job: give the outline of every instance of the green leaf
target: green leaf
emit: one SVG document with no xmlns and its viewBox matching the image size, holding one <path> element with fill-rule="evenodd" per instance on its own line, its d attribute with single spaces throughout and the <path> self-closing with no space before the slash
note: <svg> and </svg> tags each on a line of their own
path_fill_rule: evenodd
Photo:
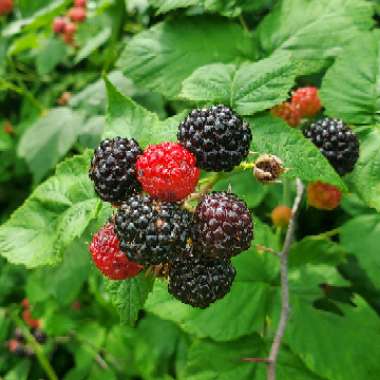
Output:
<svg viewBox="0 0 380 380">
<path fill-rule="evenodd" d="M 317 1 L 307 0 L 282 0 L 275 8 L 261 23 L 257 29 L 256 40 L 258 46 L 264 54 L 268 55 L 277 50 L 287 50 L 292 52 L 296 57 L 316 60 L 333 57 L 339 54 L 343 47 L 362 30 L 369 30 L 373 24 L 373 7 L 369 2 L 362 0 L 321 0 Z"/>
<path fill-rule="evenodd" d="M 320 236 L 309 236 L 292 245 L 289 258 L 289 265 L 292 267 L 296 267 L 311 263 L 312 264 L 328 264 L 334 266 L 344 262 L 345 250 L 340 245 Z"/>
<path fill-rule="evenodd" d="M 273 291 L 271 282 L 278 278 L 278 259 L 273 255 L 263 254 L 258 252 L 253 248 L 234 258 L 233 263 L 236 268 L 237 276 L 230 291 L 223 299 L 216 302 L 203 311 L 184 304 L 178 301 L 168 293 L 166 284 L 157 281 L 153 291 L 148 298 L 145 308 L 149 311 L 164 319 L 172 320 L 180 326 L 183 330 L 200 338 L 209 337 L 217 341 L 229 341 L 254 332 L 261 329 L 266 319 Z M 260 244 L 277 250 L 275 238 L 270 229 L 255 219 L 255 239 L 254 244 Z"/>
<path fill-rule="evenodd" d="M 181 8 L 186 8 L 190 6 L 195 6 L 199 4 L 201 0 L 151 0 L 151 5 L 157 9 L 156 13 L 158 14 L 165 13 Z"/>
<path fill-rule="evenodd" d="M 67 52 L 67 48 L 62 39 L 55 38 L 50 38 L 39 52 L 36 59 L 37 72 L 41 75 L 49 74 L 66 56 Z"/>
<path fill-rule="evenodd" d="M 28 360 L 24 359 L 24 360 L 19 361 L 17 365 L 10 371 L 5 375 L 4 380 L 27 380 L 29 375 L 30 365 L 31 364 Z"/>
<path fill-rule="evenodd" d="M 187 380 L 224 380 L 237 379 L 241 380 L 256 379 L 255 372 L 257 364 L 240 362 L 242 358 L 251 357 L 259 357 L 263 350 L 263 342 L 257 333 L 228 343 L 216 343 L 210 340 L 198 340 L 191 346 L 188 354 L 187 365 L 185 375 Z"/>
<path fill-rule="evenodd" d="M 216 186 L 214 186 L 213 190 L 218 191 L 227 191 L 230 186 L 234 194 L 236 194 L 246 202 L 248 207 L 251 208 L 257 207 L 262 201 L 268 192 L 268 187 L 261 184 L 257 181 L 253 175 L 252 170 L 248 170 L 243 172 L 232 172 L 228 177 L 217 182 Z"/>
<path fill-rule="evenodd" d="M 79 113 L 73 111 L 69 108 L 63 107 L 50 110 L 46 115 L 41 117 L 32 125 L 27 130 L 23 135 L 18 146 L 18 154 L 25 159 L 27 163 L 34 175 L 36 181 L 41 180 L 58 162 L 69 150 L 74 143 L 80 130 L 83 120 L 83 116 Z"/>
<path fill-rule="evenodd" d="M 183 83 L 182 91 L 180 96 L 186 99 L 199 102 L 208 102 L 215 103 L 219 102 L 231 105 L 235 111 L 242 115 L 248 115 L 271 108 L 275 105 L 280 103 L 288 97 L 289 90 L 293 87 L 295 78 L 297 73 L 297 67 L 295 63 L 291 61 L 289 54 L 275 54 L 275 55 L 254 63 L 245 63 L 238 67 L 235 65 L 213 64 L 204 66 L 198 69 L 188 78 Z"/>
<path fill-rule="evenodd" d="M 380 172 L 379 168 L 380 164 L 380 153 L 379 149 L 380 139 L 380 128 L 375 128 L 360 139 L 360 154 L 358 162 L 356 163 L 354 171 L 346 178 L 348 182 L 356 192 L 365 202 L 369 206 L 374 208 L 380 212 Z"/>
<path fill-rule="evenodd" d="M 359 296 L 354 299 L 356 306 L 339 304 L 339 308 L 343 311 L 343 316 L 315 309 L 310 303 L 305 303 L 298 299 L 293 297 L 292 306 L 292 317 L 287 329 L 285 341 L 312 371 L 329 380 L 365 379 L 370 380 L 377 380 L 380 369 L 380 362 L 376 359 L 380 353 L 379 345 L 374 343 L 380 340 L 380 324 L 378 316 Z"/>
<path fill-rule="evenodd" d="M 380 231 L 380 214 L 374 214 L 372 215 L 364 215 L 358 216 L 345 223 L 341 228 L 341 242 L 344 248 L 350 253 L 354 254 L 357 258 L 361 267 L 363 268 L 376 287 L 380 288 L 380 280 L 379 276 L 380 266 L 379 243 Z"/>
<path fill-rule="evenodd" d="M 178 126 L 184 115 L 180 114 L 168 119 L 161 121 L 156 114 L 151 112 L 134 102 L 131 98 L 127 97 L 120 93 L 108 79 L 106 79 L 106 85 L 108 97 L 108 106 L 107 119 L 108 125 L 105 130 L 103 137 L 108 138 L 118 136 L 136 139 L 140 145 L 144 146 L 148 144 L 153 144 L 164 141 L 175 141 Z"/>
<path fill-rule="evenodd" d="M 303 136 L 302 132 L 289 126 L 279 118 L 268 116 L 261 116 L 250 119 L 253 133 L 252 150 L 262 153 L 267 153 L 276 155 L 281 159 L 289 170 L 284 176 L 291 178 L 298 177 L 306 181 L 320 181 L 334 185 L 345 191 L 346 186 L 327 160 L 313 144 Z"/>
<path fill-rule="evenodd" d="M 88 249 L 88 244 L 78 239 L 69 245 L 64 254 L 62 263 L 54 268 L 49 267 L 45 268 L 40 268 L 32 273 L 28 278 L 27 289 L 28 298 L 32 304 L 46 300 L 50 297 L 54 297 L 60 305 L 68 305 L 79 297 L 79 293 L 83 284 L 87 280 L 90 268 L 90 255 Z"/>
<path fill-rule="evenodd" d="M 337 59 L 335 63 L 329 70 L 324 78 L 320 94 L 324 106 L 328 115 L 341 118 L 348 123 L 359 124 L 375 124 L 380 122 L 380 89 L 379 85 L 380 75 L 380 69 L 379 65 L 380 55 L 380 31 L 377 30 L 371 33 L 362 34 L 351 43 Z"/>
<path fill-rule="evenodd" d="M 134 325 L 137 319 L 139 311 L 142 309 L 147 298 L 152 289 L 154 281 L 151 277 L 148 277 L 145 273 L 141 273 L 136 277 L 121 281 L 117 281 L 107 280 L 106 289 L 110 295 L 112 304 L 118 309 L 121 322 L 125 324 Z"/>
<path fill-rule="evenodd" d="M 48 179 L 38 187 L 20 208 L 16 210 L 8 221 L 0 227 L 0 253 L 11 262 L 17 264 L 23 264 L 30 268 L 50 264 L 55 264 L 59 262 L 64 251 L 73 240 L 81 235 L 91 220 L 95 218 L 101 202 L 95 195 L 92 184 L 87 175 L 91 153 L 87 152 L 84 154 L 67 160 L 57 167 L 56 175 Z"/>
<path fill-rule="evenodd" d="M 354 306 L 346 302 L 339 302 L 336 306 L 342 315 L 321 310 L 314 307 L 314 301 L 323 297 L 320 285 L 325 284 L 345 287 L 349 285 L 332 266 L 307 264 L 307 265 L 291 270 L 289 276 L 291 315 L 286 331 L 284 342 L 305 364 L 312 372 L 328 380 L 367 379 L 375 380 L 379 371 L 379 363 L 376 359 L 380 350 L 380 346 L 372 344 L 380 337 L 380 320 L 374 311 L 359 297 L 353 298 Z M 280 308 L 280 289 L 278 289 L 278 296 L 273 302 L 274 306 L 272 324 L 267 328 L 270 336 L 277 326 Z M 358 361 L 352 361 L 352 357 L 358 358 Z"/>
<path fill-rule="evenodd" d="M 251 41 L 248 34 L 237 24 L 217 18 L 195 17 L 191 18 L 178 18 L 158 24 L 134 37 L 127 45 L 118 63 L 118 67 L 124 70 L 127 76 L 134 80 L 137 84 L 159 92 L 170 98 L 174 97 L 179 93 L 182 81 L 186 78 L 196 69 L 207 64 L 219 62 L 226 63 L 234 62 L 251 57 L 253 53 Z"/>
</svg>

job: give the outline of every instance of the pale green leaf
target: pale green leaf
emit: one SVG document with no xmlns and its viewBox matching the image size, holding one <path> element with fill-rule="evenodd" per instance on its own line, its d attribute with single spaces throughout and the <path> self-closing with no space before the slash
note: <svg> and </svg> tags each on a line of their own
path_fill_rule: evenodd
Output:
<svg viewBox="0 0 380 380">
<path fill-rule="evenodd" d="M 107 280 L 106 290 L 110 295 L 112 304 L 118 309 L 121 322 L 133 326 L 137 319 L 139 311 L 142 309 L 147 298 L 152 289 L 154 281 L 152 277 L 148 277 L 145 273 L 141 273 L 137 276 L 123 281 L 117 281 Z"/>
<path fill-rule="evenodd" d="M 82 114 L 73 111 L 69 108 L 63 107 L 50 110 L 46 115 L 41 117 L 32 125 L 27 130 L 23 135 L 18 146 L 18 154 L 26 160 L 37 181 L 41 180 L 58 162 L 69 150 L 74 143 L 80 130 L 83 120 Z"/>
<path fill-rule="evenodd" d="M 257 29 L 256 39 L 258 47 L 262 50 L 263 54 L 268 55 L 277 50 L 287 50 L 292 52 L 296 57 L 317 60 L 334 57 L 340 53 L 343 47 L 362 30 L 369 30 L 373 24 L 373 7 L 369 2 L 362 0 L 282 0 L 277 5 L 265 18 Z"/>
<path fill-rule="evenodd" d="M 197 102 L 218 103 L 218 102 L 228 104 L 238 113 L 242 115 L 250 115 L 254 113 L 268 109 L 288 98 L 290 89 L 293 87 L 295 78 L 297 74 L 297 66 L 295 62 L 292 62 L 289 54 L 276 54 L 272 56 L 254 63 L 244 63 L 238 67 L 236 65 L 214 64 L 207 65 L 198 69 L 188 78 L 183 83 L 182 91 L 180 97 Z"/>
<path fill-rule="evenodd" d="M 380 256 L 379 252 L 380 234 L 380 214 L 374 214 L 372 215 L 364 215 L 358 216 L 345 223 L 341 228 L 341 241 L 343 246 L 348 252 L 353 254 L 357 257 L 359 264 L 366 272 L 372 282 L 380 289 L 380 279 L 379 275 L 380 267 Z"/>
<path fill-rule="evenodd" d="M 62 254 L 69 244 L 83 233 L 90 221 L 95 218 L 101 203 L 95 195 L 92 184 L 88 176 L 88 171 L 91 153 L 87 152 L 81 156 L 77 156 L 67 160 L 57 167 L 56 175 L 48 179 L 37 188 L 20 208 L 16 210 L 8 221 L 0 227 L 0 253 L 11 262 L 17 264 L 23 264 L 30 268 L 49 264 L 55 264 L 61 261 Z"/>
<path fill-rule="evenodd" d="M 342 189 L 346 189 L 345 184 L 326 159 L 314 145 L 307 139 L 303 135 L 301 131 L 290 127 L 284 122 L 281 119 L 269 116 L 262 116 L 250 119 L 253 135 L 252 146 L 252 150 L 261 153 L 267 153 L 276 155 L 281 159 L 289 170 L 284 176 L 291 178 L 299 177 L 306 181 L 320 181 L 334 185 Z"/>
<path fill-rule="evenodd" d="M 247 33 L 237 24 L 217 18 L 194 17 L 192 18 L 176 18 L 172 20 L 157 24 L 150 29 L 142 32 L 134 37 L 127 45 L 118 63 L 118 67 L 137 84 L 162 93 L 166 96 L 171 98 L 176 96 L 180 90 L 182 81 L 186 78 L 196 69 L 207 64 L 217 62 L 228 63 L 252 57 L 252 43 Z"/>
<path fill-rule="evenodd" d="M 158 117 L 156 114 L 151 112 L 134 102 L 131 98 L 127 97 L 120 93 L 108 79 L 106 79 L 106 85 L 108 97 L 108 106 L 107 119 L 108 125 L 105 129 L 103 137 L 112 137 L 119 136 L 136 139 L 141 146 L 167 141 L 171 141 L 176 140 L 176 135 L 179 123 L 183 119 L 184 115 L 180 114 L 162 121 Z"/>
<path fill-rule="evenodd" d="M 356 163 L 354 171 L 346 179 L 356 192 L 365 202 L 369 206 L 374 208 L 380 212 L 380 152 L 379 148 L 380 144 L 380 128 L 374 128 L 372 131 L 360 138 L 360 154 L 358 162 Z"/>
<path fill-rule="evenodd" d="M 324 78 L 320 93 L 322 101 L 328 115 L 343 119 L 346 123 L 361 124 L 375 124 L 380 122 L 380 45 L 379 41 L 380 37 L 380 31 L 377 30 L 371 33 L 364 33 L 354 40 L 337 59 L 335 63 L 329 70 Z"/>
</svg>

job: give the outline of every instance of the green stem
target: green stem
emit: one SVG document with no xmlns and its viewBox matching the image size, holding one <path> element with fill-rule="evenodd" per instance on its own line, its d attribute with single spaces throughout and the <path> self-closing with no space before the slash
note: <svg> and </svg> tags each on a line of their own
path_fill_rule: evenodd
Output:
<svg viewBox="0 0 380 380">
<path fill-rule="evenodd" d="M 44 352 L 41 346 L 34 337 L 26 326 L 24 322 L 15 314 L 12 319 L 14 320 L 16 324 L 22 331 L 28 343 L 32 348 L 34 352 L 41 367 L 45 372 L 49 380 L 58 380 L 58 377 L 55 372 Z"/>
<path fill-rule="evenodd" d="M 336 228 L 329 231 L 327 231 L 317 235 L 314 236 L 316 237 L 325 238 L 329 238 L 339 234 L 340 232 L 340 228 Z"/>
</svg>

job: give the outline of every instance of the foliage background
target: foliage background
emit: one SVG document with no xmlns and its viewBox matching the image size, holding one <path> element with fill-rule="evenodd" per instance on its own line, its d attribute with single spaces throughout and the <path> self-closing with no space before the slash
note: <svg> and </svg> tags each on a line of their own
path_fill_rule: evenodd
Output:
<svg viewBox="0 0 380 380">
<path fill-rule="evenodd" d="M 295 242 L 290 254 L 291 316 L 279 362 L 279 380 L 374 380 L 380 377 L 380 258 L 378 249 L 380 238 L 380 87 L 379 2 L 362 0 L 102 0 L 89 2 L 88 19 L 78 30 L 78 49 L 67 46 L 51 32 L 51 21 L 70 7 L 71 0 L 17 0 L 12 16 L 1 18 L 0 59 L 0 222 L 0 338 L 6 343 L 16 326 L 25 327 L 20 317 L 20 301 L 27 296 L 32 305 L 33 315 L 41 320 L 49 341 L 39 349 L 42 358 L 49 361 L 59 379 L 151 379 L 158 380 L 265 379 L 265 365 L 240 362 L 243 357 L 266 357 L 279 315 L 279 269 L 276 257 L 256 249 L 256 244 L 279 250 L 284 234 L 271 225 L 269 214 L 277 204 L 291 204 L 293 179 L 298 176 L 305 182 L 320 180 L 340 187 L 345 194 L 340 208 L 328 213 L 303 206 Z M 175 139 L 176 127 L 186 111 L 194 106 L 224 102 L 249 120 L 254 134 L 252 151 L 277 154 L 290 169 L 281 184 L 265 187 L 256 183 L 249 171 L 236 171 L 215 186 L 219 190 L 229 186 L 247 202 L 255 217 L 255 243 L 248 252 L 234 259 L 238 275 L 230 295 L 202 312 L 179 303 L 167 294 L 165 282 L 142 275 L 128 282 L 110 282 L 103 279 L 92 266 L 87 249 L 91 236 L 110 215 L 111 209 L 96 198 L 87 174 L 91 150 L 104 137 L 119 135 L 137 138 L 142 145 Z M 361 141 L 361 157 L 353 173 L 341 179 L 313 145 L 304 139 L 301 132 L 270 116 L 268 109 L 285 100 L 293 87 L 307 84 L 318 85 L 327 116 L 342 118 L 354 128 Z M 46 377 L 40 358 L 16 358 L 3 343 L 0 347 L 0 376 L 7 380 L 39 379 Z M 66 106 L 57 106 L 57 100 L 65 90 L 74 94 Z"/>
</svg>

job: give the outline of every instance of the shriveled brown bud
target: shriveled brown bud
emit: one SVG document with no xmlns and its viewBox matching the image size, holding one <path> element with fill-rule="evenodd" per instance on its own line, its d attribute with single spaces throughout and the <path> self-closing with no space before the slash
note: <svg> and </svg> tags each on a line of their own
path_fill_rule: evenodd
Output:
<svg viewBox="0 0 380 380">
<path fill-rule="evenodd" d="M 253 172 L 257 180 L 263 183 L 270 183 L 275 181 L 286 171 L 284 167 L 281 159 L 274 155 L 268 154 L 263 154 L 256 160 Z"/>
</svg>

